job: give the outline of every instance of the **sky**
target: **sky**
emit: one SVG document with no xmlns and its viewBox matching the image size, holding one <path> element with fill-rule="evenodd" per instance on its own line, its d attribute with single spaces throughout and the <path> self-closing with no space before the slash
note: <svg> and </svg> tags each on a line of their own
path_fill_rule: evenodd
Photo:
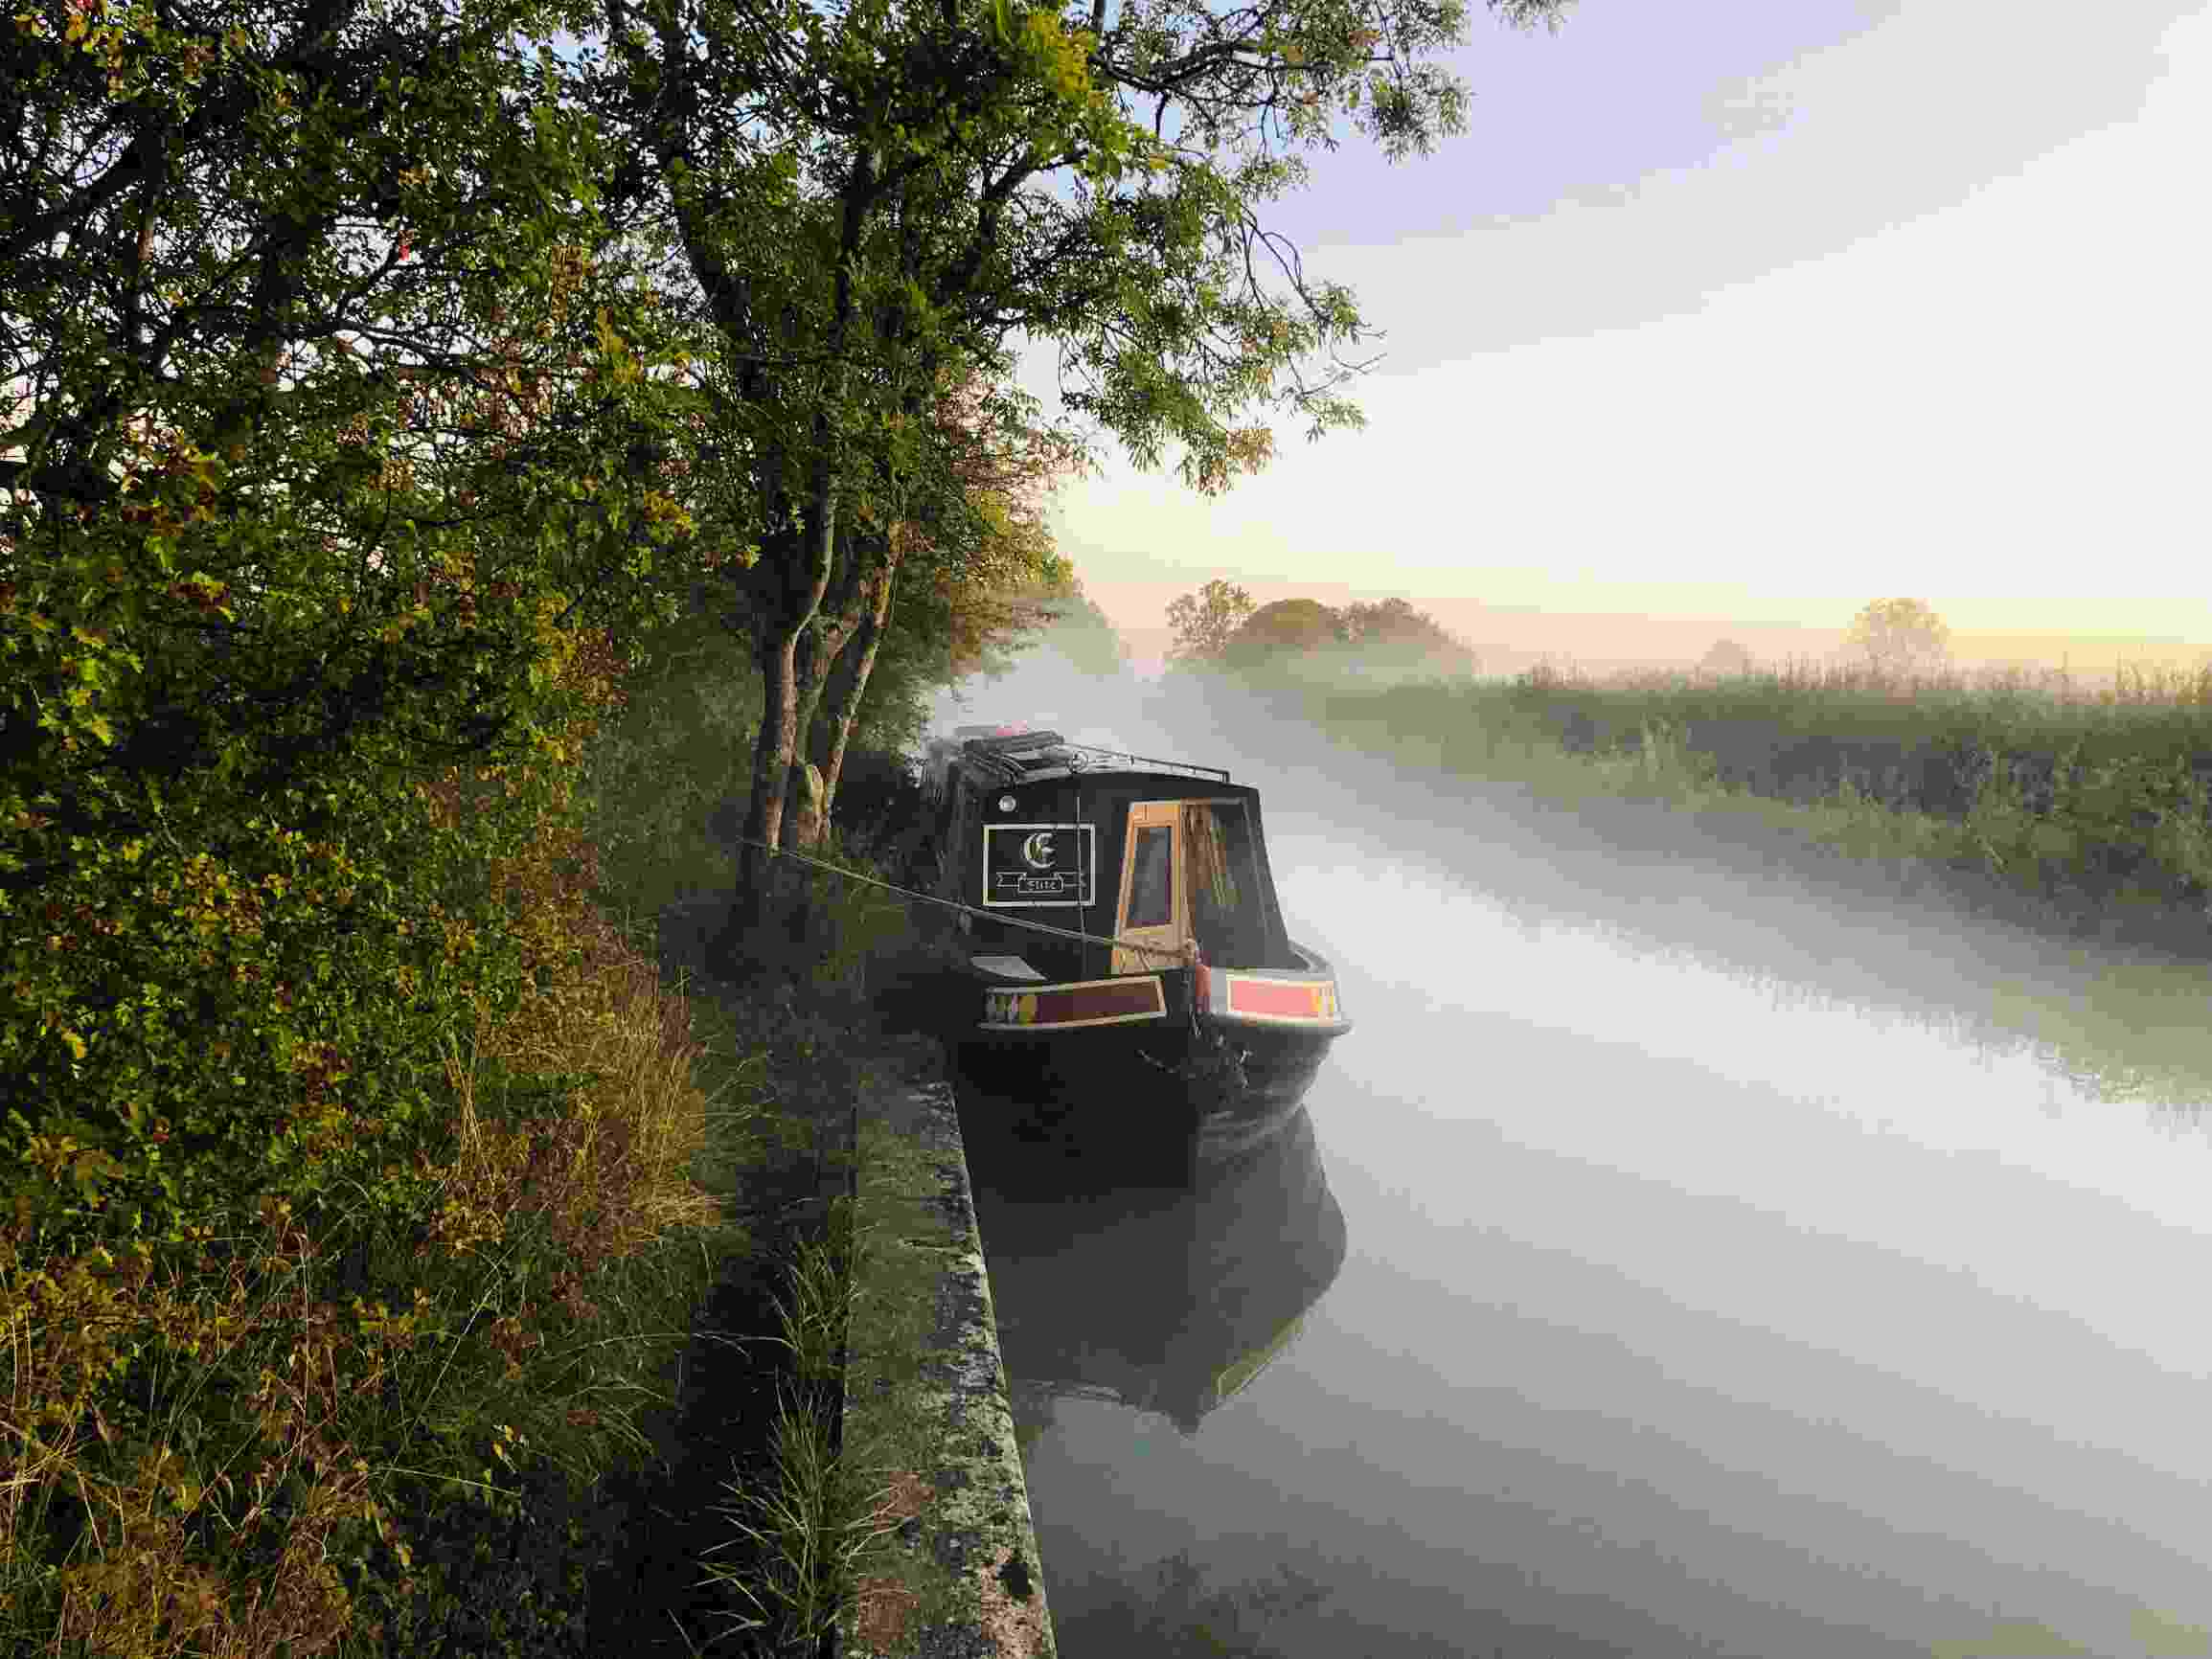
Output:
<svg viewBox="0 0 2212 1659">
<path fill-rule="evenodd" d="M 1869 599 L 1925 598 L 1961 635 L 2141 636 L 2212 644 L 2212 595 L 2204 584 L 2203 388 L 2212 382 L 2202 157 L 2212 154 L 2212 12 L 2164 0 L 2125 0 L 2091 10 L 1966 0 L 1911 8 L 1839 0 L 1580 0 L 1557 33 L 1513 31 L 1478 3 L 1452 66 L 1473 92 L 1468 130 L 1426 158 L 1394 164 L 1355 132 L 1335 153 L 1312 152 L 1307 189 L 1263 209 L 1263 222 L 1298 244 L 1309 275 L 1351 284 L 1387 356 L 1352 389 L 1369 427 L 1309 443 L 1296 412 L 1279 420 L 1275 464 L 1213 501 L 1184 488 L 1170 465 L 1145 475 L 1109 444 L 1105 475 L 1064 489 L 1053 519 L 1089 591 L 1149 668 L 1164 649 L 1166 603 L 1218 575 L 1256 599 L 1407 596 L 1466 636 L 1575 637 L 1540 625 L 1587 616 L 1675 620 L 1640 636 L 1700 651 L 1716 620 L 1839 632 Z M 1022 384 L 1056 406 L 1056 356 L 1048 341 L 1024 350 Z"/>
<path fill-rule="evenodd" d="M 1352 286 L 1383 361 L 1350 388 L 1369 425 L 1309 443 L 1295 411 L 1278 418 L 1277 460 L 1215 500 L 1183 487 L 1172 465 L 1141 474 L 1109 441 L 1102 475 L 1066 486 L 1051 515 L 1062 549 L 1149 673 L 1168 648 L 1167 604 L 1219 576 L 1257 601 L 1409 598 L 1501 665 L 1497 645 L 1550 656 L 1694 660 L 1723 631 L 1765 658 L 1821 653 L 1873 598 L 1919 597 L 1950 622 L 1964 656 L 2057 656 L 2061 635 L 2109 666 L 2121 636 L 2212 648 L 2202 468 L 2212 339 L 2201 157 L 2212 153 L 2212 9 L 2168 0 L 2116 0 L 2094 10 L 1965 0 L 1908 8 L 1890 0 L 1577 0 L 1556 31 L 1515 31 L 1474 0 L 1467 41 L 1448 61 L 1473 92 L 1468 129 L 1426 157 L 1393 163 L 1341 121 L 1342 148 L 1309 152 L 1309 186 L 1262 209 L 1263 224 L 1297 245 L 1308 276 Z M 1055 347 L 1029 341 L 1019 377 L 1052 411 L 1058 400 Z"/>
</svg>

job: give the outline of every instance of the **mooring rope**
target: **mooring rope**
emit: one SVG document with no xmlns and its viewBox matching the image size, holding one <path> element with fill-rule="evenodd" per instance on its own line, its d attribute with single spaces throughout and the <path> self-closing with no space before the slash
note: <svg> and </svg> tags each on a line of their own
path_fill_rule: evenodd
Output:
<svg viewBox="0 0 2212 1659">
<path fill-rule="evenodd" d="M 1133 941 L 1117 936 L 1096 936 L 1013 917 L 910 889 L 854 872 L 787 848 L 773 847 L 745 836 L 731 837 L 740 844 L 755 846 L 776 857 L 789 857 L 843 877 L 997 922 L 1090 944 L 1119 946 L 1141 951 L 1152 957 L 1176 958 L 1178 953 L 1152 943 Z"/>
<path fill-rule="evenodd" d="M 859 874 L 788 849 L 774 847 L 748 837 L 736 836 L 738 844 L 754 846 L 775 857 L 789 857 L 845 878 L 992 920 L 1086 943 L 1125 945 L 1153 957 L 1174 958 L 1177 953 L 1161 949 L 1158 945 L 1109 936 L 1104 938 L 1015 918 L 996 916 L 979 907 L 944 898 Z M 1243 1053 L 1220 1032 L 1206 1030 L 1199 1018 L 1197 975 L 1193 975 L 1182 1013 L 1196 1036 L 1212 1052 L 1206 1056 L 1194 1055 L 1177 1066 L 1169 1066 L 1139 1046 L 1138 1057 L 1162 1071 L 1176 1076 L 1220 1075 L 1240 1089 L 1246 1085 Z"/>
</svg>

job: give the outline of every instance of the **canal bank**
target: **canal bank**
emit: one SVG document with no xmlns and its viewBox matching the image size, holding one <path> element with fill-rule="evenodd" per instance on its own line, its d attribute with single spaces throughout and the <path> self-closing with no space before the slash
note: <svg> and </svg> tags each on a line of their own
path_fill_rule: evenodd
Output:
<svg viewBox="0 0 2212 1659">
<path fill-rule="evenodd" d="M 951 1654 L 1046 1659 L 1056 1651 L 952 1087 L 942 1068 L 921 1068 L 898 1082 L 864 1093 L 855 1110 L 853 1301 L 845 1367 L 841 1459 L 872 1487 L 878 1534 L 858 1564 L 856 1596 L 841 1622 L 842 1651 L 851 1659 L 925 1659 Z"/>
<path fill-rule="evenodd" d="M 841 997 L 801 981 L 741 988 L 713 980 L 709 940 L 721 924 L 727 895 L 670 906 L 662 915 L 663 966 L 707 971 L 701 993 L 741 1006 L 765 995 L 812 1033 L 811 1059 L 771 1083 L 781 1111 L 806 1126 L 821 1186 L 788 1213 L 819 1251 L 778 1295 L 790 1342 L 812 1351 L 813 1331 L 832 1329 L 828 1389 L 797 1391 L 774 1458 L 758 1471 L 764 1499 L 721 1518 L 759 1529 L 770 1556 L 730 1564 L 764 1602 L 781 1599 L 772 1585 L 809 1583 L 827 1628 L 809 1614 L 797 1625 L 845 1659 L 1045 1659 L 1055 1651 L 947 1057 L 939 1038 L 942 965 L 955 937 L 942 918 L 901 906 Z M 806 931 L 854 932 L 849 920 L 822 913 Z M 824 876 L 821 901 L 849 898 L 848 884 Z"/>
</svg>

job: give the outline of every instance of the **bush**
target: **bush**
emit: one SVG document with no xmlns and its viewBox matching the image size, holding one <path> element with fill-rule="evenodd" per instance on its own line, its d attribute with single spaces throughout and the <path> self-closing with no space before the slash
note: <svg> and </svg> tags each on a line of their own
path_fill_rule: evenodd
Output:
<svg viewBox="0 0 2212 1659">
<path fill-rule="evenodd" d="M 129 771 L 104 779 L 101 805 L 82 795 L 65 859 L 29 810 L 15 821 L 45 938 L 10 951 L 15 992 L 0 1029 L 15 1177 L 0 1237 L 0 1302 L 10 1325 L 5 1423 L 16 1451 L 0 1528 L 0 1620 L 15 1645 L 72 1639 L 130 1655 L 323 1651 L 443 1585 L 448 1610 L 477 1594 L 466 1564 L 413 1559 L 455 1501 L 512 1518 L 526 1465 L 586 1478 L 617 1449 L 650 1350 L 634 1335 L 668 1326 L 650 1287 L 687 1284 L 665 1241 L 719 1222 L 720 1207 L 688 1178 L 706 1128 L 683 1005 L 661 994 L 656 967 L 588 909 L 592 852 L 566 825 L 569 771 L 589 716 L 550 724 L 517 758 L 427 775 L 407 770 L 389 732 L 372 727 L 308 789 L 262 800 L 216 771 L 173 791 Z M 559 697 L 589 709 L 612 690 L 603 648 L 556 637 Z M 328 826 L 311 835 L 289 826 L 311 812 Z"/>
</svg>

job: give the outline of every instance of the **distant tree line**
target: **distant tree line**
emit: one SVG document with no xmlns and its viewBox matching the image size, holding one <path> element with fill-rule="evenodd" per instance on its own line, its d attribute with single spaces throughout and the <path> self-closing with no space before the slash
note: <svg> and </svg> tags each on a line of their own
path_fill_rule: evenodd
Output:
<svg viewBox="0 0 2212 1659">
<path fill-rule="evenodd" d="M 1334 607 L 1310 599 L 1288 599 L 1257 607 L 1244 588 L 1218 579 L 1170 603 L 1167 615 L 1174 642 L 1168 656 L 1172 665 L 1248 673 L 1293 662 L 1382 673 L 1423 671 L 1449 676 L 1471 675 L 1479 666 L 1472 648 L 1409 602 L 1398 597 Z"/>
</svg>

